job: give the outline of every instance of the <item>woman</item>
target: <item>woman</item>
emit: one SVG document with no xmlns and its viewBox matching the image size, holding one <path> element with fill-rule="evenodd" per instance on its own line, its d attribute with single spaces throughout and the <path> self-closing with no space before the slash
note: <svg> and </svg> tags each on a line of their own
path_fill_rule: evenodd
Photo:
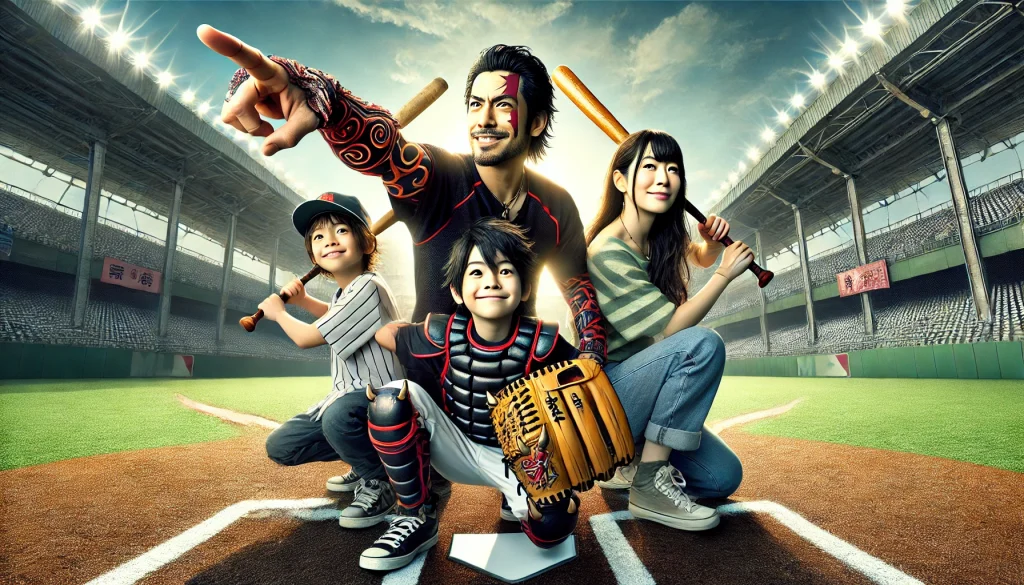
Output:
<svg viewBox="0 0 1024 585">
<path fill-rule="evenodd" d="M 721 380 L 725 359 L 724 343 L 715 332 L 697 326 L 732 280 L 741 275 L 753 260 L 751 249 L 739 241 L 726 248 L 718 241 L 729 232 L 728 222 L 714 216 L 698 227 L 703 243 L 691 242 L 685 226 L 684 207 L 686 181 L 681 150 L 677 142 L 665 133 L 647 130 L 631 134 L 619 147 L 610 165 L 600 211 L 588 234 L 588 266 L 608 328 L 608 361 L 604 368 L 625 409 L 636 441 L 645 441 L 630 491 L 629 509 L 635 516 L 685 530 L 707 530 L 719 524 L 717 510 L 695 504 L 697 497 L 726 497 L 735 491 L 743 475 L 738 457 L 704 423 Z M 688 261 L 703 267 L 711 267 L 724 250 L 722 263 L 701 291 L 691 296 L 687 292 Z M 665 338 L 655 343 L 658 334 Z"/>
</svg>

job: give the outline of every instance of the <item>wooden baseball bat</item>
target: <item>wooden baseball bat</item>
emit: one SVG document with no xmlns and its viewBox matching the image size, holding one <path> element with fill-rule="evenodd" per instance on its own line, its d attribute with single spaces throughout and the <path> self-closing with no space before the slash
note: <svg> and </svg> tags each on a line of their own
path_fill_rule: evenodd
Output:
<svg viewBox="0 0 1024 585">
<path fill-rule="evenodd" d="M 448 88 L 448 84 L 443 78 L 437 77 L 430 82 L 398 111 L 394 116 L 400 127 L 406 127 L 441 96 Z M 372 225 L 371 231 L 376 237 L 395 223 L 394 212 L 390 210 Z M 254 331 L 258 322 L 263 318 L 264 314 L 261 309 L 252 315 L 241 318 L 239 324 L 248 332 Z M 299 280 L 304 285 L 321 273 L 321 269 L 317 264 Z M 289 295 L 280 295 L 283 301 L 287 302 Z"/>
<path fill-rule="evenodd" d="M 563 65 L 557 67 L 552 74 L 552 80 L 575 105 L 608 136 L 617 144 L 621 144 L 629 135 L 627 131 L 610 112 L 569 68 Z M 757 276 L 759 287 L 764 288 L 772 279 L 775 273 L 764 269 L 753 262 L 747 268 Z M 684 209 L 699 222 L 703 224 L 707 222 L 707 218 L 688 200 L 684 200 Z M 723 245 L 728 246 L 734 242 L 730 237 L 726 236 L 719 240 Z"/>
<path fill-rule="evenodd" d="M 422 90 L 396 114 L 395 118 L 399 121 L 400 125 L 404 127 L 414 119 L 447 90 L 448 84 L 441 78 L 436 78 Z M 393 225 L 396 221 L 393 210 L 389 210 L 374 224 L 374 233 L 378 235 Z"/>
</svg>

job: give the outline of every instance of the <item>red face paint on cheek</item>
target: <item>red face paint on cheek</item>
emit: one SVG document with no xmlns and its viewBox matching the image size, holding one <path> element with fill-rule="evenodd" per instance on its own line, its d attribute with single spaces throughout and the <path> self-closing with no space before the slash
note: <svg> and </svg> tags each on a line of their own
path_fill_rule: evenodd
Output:
<svg viewBox="0 0 1024 585">
<path fill-rule="evenodd" d="M 520 75 L 512 73 L 506 76 L 501 76 L 506 80 L 505 88 L 505 92 L 510 95 L 518 97 L 520 80 Z M 518 107 L 510 113 L 510 123 L 513 128 L 513 136 L 518 137 Z"/>
</svg>

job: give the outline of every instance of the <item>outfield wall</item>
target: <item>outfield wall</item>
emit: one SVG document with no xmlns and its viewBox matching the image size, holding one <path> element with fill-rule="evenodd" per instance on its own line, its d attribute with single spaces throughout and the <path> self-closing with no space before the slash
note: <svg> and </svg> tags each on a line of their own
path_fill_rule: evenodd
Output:
<svg viewBox="0 0 1024 585">
<path fill-rule="evenodd" d="M 91 348 L 55 345 L 8 343 L 0 343 L 0 379 L 77 379 L 181 376 L 181 370 L 173 366 L 175 355 L 116 348 Z M 191 377 L 204 378 L 277 377 L 290 376 L 330 376 L 330 365 L 329 361 L 305 361 L 196 354 L 190 359 Z"/>
<path fill-rule="evenodd" d="M 1024 379 L 1024 341 L 1011 341 L 905 347 L 879 348 L 834 355 L 780 356 L 733 360 L 726 360 L 725 375 L 740 376 L 807 377 L 842 376 L 841 369 L 836 368 L 835 363 L 845 364 L 849 377 L 862 378 L 932 378 L 977 379 Z"/>
</svg>

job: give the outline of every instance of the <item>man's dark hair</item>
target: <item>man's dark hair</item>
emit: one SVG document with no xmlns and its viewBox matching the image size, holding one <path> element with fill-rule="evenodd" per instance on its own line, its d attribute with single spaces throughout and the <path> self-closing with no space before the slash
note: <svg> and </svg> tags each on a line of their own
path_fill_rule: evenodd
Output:
<svg viewBox="0 0 1024 585">
<path fill-rule="evenodd" d="M 453 244 L 449 259 L 445 266 L 445 287 L 453 286 L 461 294 L 462 286 L 470 255 L 474 247 L 478 247 L 484 260 L 491 269 L 497 269 L 497 260 L 499 253 L 512 264 L 518 273 L 523 289 L 531 285 L 538 259 L 532 248 L 532 242 L 528 239 L 524 230 L 508 221 L 495 218 L 484 218 L 478 220 Z"/>
<path fill-rule="evenodd" d="M 499 44 L 482 51 L 478 59 L 471 68 L 467 77 L 465 92 L 465 103 L 468 108 L 473 82 L 481 73 L 493 71 L 508 71 L 519 75 L 522 82 L 520 89 L 526 101 L 527 115 L 527 127 L 530 127 L 538 115 L 547 114 L 547 123 L 545 129 L 539 136 L 530 138 L 529 157 L 534 163 L 542 159 L 552 136 L 552 127 L 556 110 L 553 104 L 554 91 L 546 66 L 524 46 L 511 46 Z"/>
</svg>

